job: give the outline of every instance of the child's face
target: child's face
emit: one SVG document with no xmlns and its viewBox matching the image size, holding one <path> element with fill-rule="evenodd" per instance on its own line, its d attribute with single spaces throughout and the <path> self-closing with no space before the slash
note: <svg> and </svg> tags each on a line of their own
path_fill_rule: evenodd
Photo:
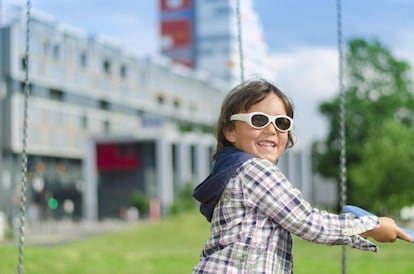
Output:
<svg viewBox="0 0 414 274">
<path fill-rule="evenodd" d="M 239 121 L 234 121 L 234 129 L 228 129 L 224 132 L 226 139 L 230 142 L 237 148 L 241 150 L 257 157 L 267 159 L 275 163 L 284 152 L 288 142 L 288 132 L 281 132 L 277 130 L 271 122 L 267 127 L 260 129 L 256 129 L 250 126 L 247 122 Z M 251 107 L 246 113 L 255 112 L 262 112 L 272 116 L 281 115 L 287 115 L 285 107 L 282 100 L 278 96 L 271 92 L 265 99 Z"/>
</svg>

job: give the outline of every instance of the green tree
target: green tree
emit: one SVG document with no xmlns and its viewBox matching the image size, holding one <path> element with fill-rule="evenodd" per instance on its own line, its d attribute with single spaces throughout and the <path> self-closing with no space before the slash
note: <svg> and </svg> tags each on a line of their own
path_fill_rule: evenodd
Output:
<svg viewBox="0 0 414 274">
<path fill-rule="evenodd" d="M 361 150 L 361 164 L 356 168 L 350 169 L 350 177 L 355 184 L 354 187 L 355 197 L 363 207 L 370 208 L 376 212 L 393 213 L 389 211 L 397 210 L 406 205 L 414 202 L 414 192 L 412 188 L 414 184 L 414 171 L 413 167 L 414 159 L 414 127 L 407 127 L 403 122 L 395 122 L 395 119 L 389 119 L 379 126 L 376 136 L 371 136 L 363 146 Z M 374 199 L 378 197 L 381 199 Z"/>
<path fill-rule="evenodd" d="M 388 193 L 380 192 L 381 187 L 377 188 L 370 186 L 385 183 L 378 178 L 385 178 L 387 173 L 391 171 L 384 167 L 376 171 L 377 176 L 368 180 L 361 179 L 364 172 L 368 172 L 366 162 L 376 161 L 378 154 L 385 155 L 384 147 L 377 145 L 375 154 L 368 153 L 370 147 L 381 138 L 385 140 L 391 138 L 390 134 L 399 134 L 403 131 L 390 132 L 381 129 L 387 124 L 388 129 L 397 128 L 395 124 L 399 124 L 399 129 L 403 128 L 407 129 L 412 128 L 412 123 L 406 122 L 407 118 L 402 118 L 399 114 L 414 109 L 414 96 L 410 89 L 411 83 L 409 79 L 410 67 L 408 63 L 392 56 L 391 52 L 377 40 L 370 42 L 360 39 L 354 39 L 349 42 L 346 58 L 346 80 L 347 86 L 345 97 L 346 119 L 345 123 L 346 131 L 346 151 L 348 175 L 347 181 L 348 189 L 348 202 L 360 205 L 365 202 L 364 206 L 368 209 L 377 209 L 368 201 L 391 202 L 386 198 Z M 320 106 L 320 112 L 328 119 L 330 126 L 330 131 L 323 142 L 316 142 L 312 145 L 316 172 L 327 178 L 339 178 L 339 152 L 340 148 L 339 131 L 339 95 L 331 101 L 323 102 Z M 406 139 L 400 138 L 399 142 L 407 142 L 413 144 L 414 137 Z M 361 196 L 362 191 L 368 191 L 370 198 Z M 404 157 L 401 157 L 395 165 L 403 165 Z M 390 204 L 384 204 L 384 208 L 393 206 Z"/>
</svg>

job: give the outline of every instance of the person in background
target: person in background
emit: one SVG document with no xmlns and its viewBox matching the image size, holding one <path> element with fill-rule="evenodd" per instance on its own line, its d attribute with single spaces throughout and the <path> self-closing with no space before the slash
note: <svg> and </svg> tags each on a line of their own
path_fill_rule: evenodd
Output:
<svg viewBox="0 0 414 274">
<path fill-rule="evenodd" d="M 293 186 L 276 165 L 278 160 L 288 148 L 295 144 L 292 132 L 294 112 L 293 106 L 287 96 L 274 85 L 262 78 L 244 82 L 234 88 L 223 101 L 216 131 L 217 144 L 216 151 L 213 157 L 215 161 L 210 175 L 193 190 L 193 197 L 200 202 L 200 211 L 211 224 L 211 234 L 202 250 L 199 263 L 193 268 L 193 273 L 293 273 L 292 234 L 311 242 L 329 245 L 349 245 L 354 248 L 376 252 L 379 248 L 366 238 L 372 238 L 380 242 L 393 242 L 398 237 L 407 241 L 412 241 L 396 224 L 393 219 L 387 217 L 365 216 L 357 218 L 350 214 L 337 215 L 313 208 L 302 196 L 301 192 Z"/>
</svg>

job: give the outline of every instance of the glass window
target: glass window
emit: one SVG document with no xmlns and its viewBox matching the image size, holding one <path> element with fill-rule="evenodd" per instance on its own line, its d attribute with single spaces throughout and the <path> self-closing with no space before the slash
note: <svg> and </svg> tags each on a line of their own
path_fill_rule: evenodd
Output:
<svg viewBox="0 0 414 274">
<path fill-rule="evenodd" d="M 53 50 L 52 55 L 54 59 L 58 60 L 60 57 L 61 52 L 60 52 L 61 50 L 59 45 L 55 44 L 53 47 Z"/>
<path fill-rule="evenodd" d="M 109 60 L 107 59 L 105 59 L 103 63 L 103 71 L 106 73 L 110 73 L 111 71 L 111 64 Z"/>
<path fill-rule="evenodd" d="M 100 100 L 99 103 L 99 108 L 103 110 L 108 110 L 110 105 L 110 104 L 109 102 L 104 100 Z"/>
<path fill-rule="evenodd" d="M 161 105 L 163 105 L 165 102 L 165 97 L 161 94 L 157 96 L 157 102 Z"/>
<path fill-rule="evenodd" d="M 64 92 L 60 90 L 56 89 L 49 89 L 49 98 L 53 100 L 60 101 L 62 101 L 64 96 Z"/>
<path fill-rule="evenodd" d="M 80 118 L 80 124 L 82 129 L 87 129 L 88 127 L 88 117 L 86 115 L 82 115 Z"/>
<path fill-rule="evenodd" d="M 80 55 L 79 62 L 80 66 L 85 68 L 87 65 L 88 59 L 87 61 L 87 56 L 86 52 L 82 52 Z"/>
<path fill-rule="evenodd" d="M 104 133 L 109 133 L 111 128 L 110 123 L 110 122 L 106 120 L 104 121 L 103 122 L 103 129 Z"/>
<path fill-rule="evenodd" d="M 126 78 L 127 76 L 127 69 L 126 65 L 121 65 L 120 70 L 120 74 L 121 78 Z"/>
<path fill-rule="evenodd" d="M 179 98 L 177 98 L 173 101 L 175 102 L 173 103 L 175 108 L 177 109 L 180 108 L 181 104 L 181 102 Z"/>
<path fill-rule="evenodd" d="M 27 64 L 25 56 L 23 56 L 22 58 L 21 56 L 20 63 L 20 67 L 22 71 L 26 71 L 27 67 Z"/>
</svg>

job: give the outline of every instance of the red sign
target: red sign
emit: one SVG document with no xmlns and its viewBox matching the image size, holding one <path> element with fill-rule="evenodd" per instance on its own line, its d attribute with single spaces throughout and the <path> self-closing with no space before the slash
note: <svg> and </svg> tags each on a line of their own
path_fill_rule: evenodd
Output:
<svg viewBox="0 0 414 274">
<path fill-rule="evenodd" d="M 168 49 L 187 48 L 191 47 L 192 43 L 192 34 L 191 21 L 187 20 L 177 20 L 175 21 L 170 21 L 162 22 L 161 25 L 162 47 L 163 50 Z"/>
<path fill-rule="evenodd" d="M 191 0 L 160 0 L 160 7 L 161 11 L 173 11 L 189 9 L 191 6 Z"/>
<path fill-rule="evenodd" d="M 160 25 L 161 47 L 161 52 L 176 62 L 180 63 L 189 67 L 193 67 L 193 39 L 193 21 L 194 12 L 192 4 L 192 0 L 160 0 Z"/>
<path fill-rule="evenodd" d="M 136 146 L 128 144 L 97 144 L 96 153 L 97 167 L 99 171 L 122 170 L 135 170 L 139 169 L 140 164 L 139 157 L 139 153 L 137 150 Z"/>
</svg>

